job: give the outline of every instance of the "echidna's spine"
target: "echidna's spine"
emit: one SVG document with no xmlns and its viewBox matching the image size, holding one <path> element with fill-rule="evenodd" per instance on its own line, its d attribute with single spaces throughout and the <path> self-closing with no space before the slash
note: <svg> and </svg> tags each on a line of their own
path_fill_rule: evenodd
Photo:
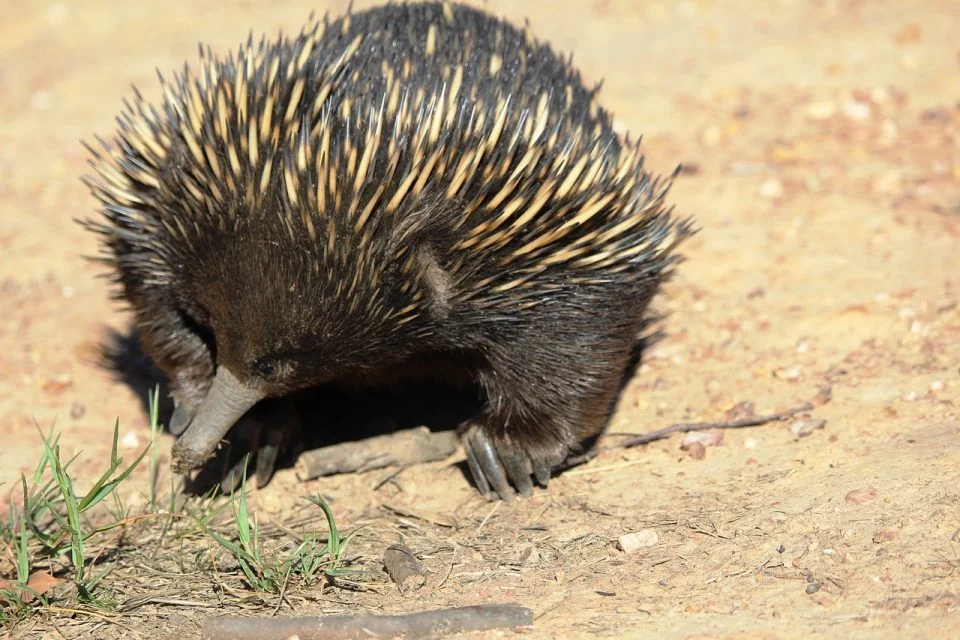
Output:
<svg viewBox="0 0 960 640">
<path fill-rule="evenodd" d="M 450 303 L 494 308 L 526 297 L 525 304 L 536 304 L 539 294 L 533 282 L 549 284 L 551 272 L 563 273 L 563 281 L 584 283 L 653 278 L 670 264 L 674 242 L 688 230 L 674 223 L 662 205 L 667 186 L 646 174 L 638 144 L 621 141 L 578 73 L 523 31 L 464 7 L 446 3 L 388 7 L 327 22 L 311 23 L 297 38 L 254 44 L 252 39 L 234 55 L 219 59 L 203 49 L 199 72 L 187 68 L 165 87 L 162 108 L 149 108 L 138 94 L 120 118 L 120 136 L 96 156 L 91 187 L 104 203 L 109 224 L 101 226 L 114 255 L 136 255 L 139 276 L 158 285 L 171 282 L 178 253 L 191 252 L 214 230 L 242 226 L 253 216 L 277 215 L 292 242 L 307 237 L 314 248 L 318 277 L 364 268 L 363 280 L 376 277 L 376 265 L 397 261 L 408 271 L 419 267 L 402 242 L 433 221 L 412 215 L 420 201 L 443 199 L 455 210 L 444 220 L 456 240 L 439 249 L 452 286 Z M 416 309 L 378 309 L 404 323 Z"/>
</svg>

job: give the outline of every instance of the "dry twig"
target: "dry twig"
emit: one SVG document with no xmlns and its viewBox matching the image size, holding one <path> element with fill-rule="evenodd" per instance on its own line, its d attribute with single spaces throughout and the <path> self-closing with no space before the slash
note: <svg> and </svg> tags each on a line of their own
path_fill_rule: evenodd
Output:
<svg viewBox="0 0 960 640">
<path fill-rule="evenodd" d="M 627 448 L 645 444 L 665 438 L 672 434 L 713 429 L 731 429 L 760 426 L 771 422 L 783 420 L 799 413 L 810 411 L 815 407 L 812 403 L 806 403 L 800 406 L 781 412 L 764 416 L 752 416 L 733 420 L 689 423 L 677 423 L 661 429 L 645 434 L 635 436 L 618 443 L 618 447 Z"/>
<path fill-rule="evenodd" d="M 404 467 L 443 459 L 453 454 L 458 447 L 458 437 L 454 431 L 432 432 L 424 426 L 351 442 L 347 442 L 311 450 L 301 454 L 296 464 L 297 478 L 302 481 L 322 476 L 375 469 L 394 465 Z"/>
<path fill-rule="evenodd" d="M 530 609 L 516 605 L 477 605 L 401 615 L 371 615 L 288 618 L 255 618 L 228 616 L 208 618 L 204 623 L 201 635 L 202 640 L 284 640 L 296 636 L 301 640 L 333 640 L 404 636 L 412 638 L 436 637 L 455 633 L 532 625 L 533 613 Z"/>
</svg>

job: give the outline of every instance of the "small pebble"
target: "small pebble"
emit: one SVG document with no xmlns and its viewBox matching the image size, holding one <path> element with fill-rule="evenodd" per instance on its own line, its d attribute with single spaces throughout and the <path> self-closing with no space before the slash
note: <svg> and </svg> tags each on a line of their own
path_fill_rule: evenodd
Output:
<svg viewBox="0 0 960 640">
<path fill-rule="evenodd" d="M 889 119 L 884 119 L 881 125 L 881 131 L 879 139 L 880 144 L 885 147 L 893 146 L 897 139 L 899 134 L 899 128 L 893 120 Z"/>
<path fill-rule="evenodd" d="M 716 146 L 720 141 L 722 135 L 719 127 L 712 125 L 705 129 L 701 136 L 701 141 L 705 146 L 712 147 Z"/>
<path fill-rule="evenodd" d="M 885 86 L 877 85 L 870 90 L 870 98 L 874 103 L 882 104 L 890 101 L 891 97 L 889 89 Z"/>
<path fill-rule="evenodd" d="M 706 452 L 706 446 L 701 442 L 694 442 L 684 447 L 680 447 L 684 450 L 694 459 L 701 460 L 705 458 Z"/>
<path fill-rule="evenodd" d="M 870 186 L 874 192 L 881 195 L 890 195 L 900 191 L 902 183 L 902 176 L 899 170 L 890 170 L 882 173 L 875 177 Z"/>
<path fill-rule="evenodd" d="M 55 376 L 51 379 L 43 379 L 41 385 L 44 391 L 56 394 L 62 392 L 71 387 L 73 384 L 71 375 L 66 373 L 62 373 Z"/>
<path fill-rule="evenodd" d="M 815 405 L 820 406 L 826 404 L 832 400 L 832 385 L 826 384 L 820 387 L 817 393 L 814 397 L 813 401 Z"/>
<path fill-rule="evenodd" d="M 853 490 L 847 493 L 845 497 L 845 501 L 852 504 L 861 504 L 873 500 L 877 495 L 877 490 L 873 488 L 865 488 L 863 489 Z"/>
<path fill-rule="evenodd" d="M 822 419 L 812 419 L 807 417 L 798 419 L 791 423 L 790 430 L 796 439 L 798 439 L 809 436 L 815 431 L 824 428 L 826 421 Z"/>
<path fill-rule="evenodd" d="M 649 529 L 625 534 L 619 537 L 617 541 L 617 545 L 620 550 L 628 554 L 633 553 L 641 549 L 656 546 L 659 542 L 659 536 L 656 531 Z"/>
<path fill-rule="evenodd" d="M 808 117 L 813 120 L 825 120 L 833 116 L 836 111 L 836 107 L 833 102 L 826 101 L 809 104 L 806 111 Z"/>
<path fill-rule="evenodd" d="M 935 380 L 930 386 L 930 392 L 938 392 L 944 390 L 946 386 L 944 380 Z"/>
<path fill-rule="evenodd" d="M 752 418 L 756 415 L 755 410 L 755 403 L 747 401 L 741 401 L 725 412 L 724 419 L 730 421 Z"/>
<path fill-rule="evenodd" d="M 801 369 L 797 365 L 792 367 L 778 369 L 774 371 L 774 376 L 777 378 L 789 380 L 795 380 L 799 378 L 801 374 Z"/>
<path fill-rule="evenodd" d="M 715 429 L 707 431 L 692 431 L 685 434 L 681 445 L 681 449 L 685 450 L 692 445 L 696 443 L 701 443 L 705 446 L 716 446 L 722 444 L 724 437 L 724 431 Z"/>
<path fill-rule="evenodd" d="M 521 547 L 518 557 L 520 563 L 524 566 L 536 566 L 540 560 L 540 555 L 536 545 L 529 543 Z"/>
<path fill-rule="evenodd" d="M 751 438 L 747 438 L 744 442 L 744 447 L 747 449 L 753 449 L 757 447 L 758 443 L 757 439 Z"/>
<path fill-rule="evenodd" d="M 899 64 L 904 70 L 911 71 L 915 70 L 918 66 L 918 61 L 917 56 L 909 52 L 905 52 L 899 59 Z"/>
<path fill-rule="evenodd" d="M 898 533 L 896 531 L 888 530 L 880 530 L 873 536 L 872 541 L 877 544 L 894 540 L 898 537 Z"/>
<path fill-rule="evenodd" d="M 775 178 L 771 178 L 762 183 L 759 190 L 759 194 L 763 197 L 769 199 L 777 199 L 783 196 L 784 192 L 782 182 Z"/>
<path fill-rule="evenodd" d="M 844 103 L 842 108 L 844 115 L 850 119 L 858 121 L 863 121 L 869 118 L 871 114 L 871 109 L 869 104 L 859 101 L 851 100 Z"/>
<path fill-rule="evenodd" d="M 125 434 L 121 440 L 121 447 L 125 449 L 138 449 L 140 446 L 140 440 L 137 435 L 133 432 L 129 432 Z"/>
<path fill-rule="evenodd" d="M 70 412 L 70 417 L 75 420 L 82 418 L 85 413 L 85 406 L 79 403 L 74 402 L 71 407 Z"/>
</svg>

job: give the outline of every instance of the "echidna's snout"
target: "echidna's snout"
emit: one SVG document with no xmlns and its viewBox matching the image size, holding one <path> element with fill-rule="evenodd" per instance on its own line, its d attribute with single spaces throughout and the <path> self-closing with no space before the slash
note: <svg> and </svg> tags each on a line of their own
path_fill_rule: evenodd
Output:
<svg viewBox="0 0 960 640">
<path fill-rule="evenodd" d="M 171 420 L 170 429 L 173 434 L 182 434 L 174 446 L 173 457 L 176 470 L 181 473 L 198 468 L 211 456 L 217 445 L 235 423 L 249 410 L 266 395 L 261 389 L 243 384 L 225 366 L 219 366 L 207 396 L 192 414 L 184 405 L 179 405 Z"/>
</svg>

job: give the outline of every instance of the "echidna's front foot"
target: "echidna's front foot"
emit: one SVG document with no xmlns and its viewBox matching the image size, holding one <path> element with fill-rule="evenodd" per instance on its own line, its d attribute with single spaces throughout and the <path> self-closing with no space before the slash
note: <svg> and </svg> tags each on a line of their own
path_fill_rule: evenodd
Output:
<svg viewBox="0 0 960 640">
<path fill-rule="evenodd" d="M 538 484 L 545 488 L 548 484 L 553 464 L 551 461 L 531 455 L 516 442 L 495 441 L 488 436 L 482 428 L 475 426 L 468 426 L 461 435 L 461 441 L 466 452 L 467 461 L 473 480 L 481 494 L 490 499 L 497 497 L 507 502 L 514 498 L 514 488 L 523 496 L 532 496 L 533 488 L 531 473 Z"/>
<path fill-rule="evenodd" d="M 265 486 L 273 476 L 279 456 L 292 449 L 299 440 L 301 427 L 300 420 L 292 400 L 284 399 L 263 401 L 245 415 L 233 428 L 228 436 L 229 444 L 227 455 L 227 471 L 222 477 L 220 484 L 222 492 L 227 493 L 237 488 L 247 472 L 250 461 L 255 460 L 254 473 L 257 489 Z"/>
</svg>

